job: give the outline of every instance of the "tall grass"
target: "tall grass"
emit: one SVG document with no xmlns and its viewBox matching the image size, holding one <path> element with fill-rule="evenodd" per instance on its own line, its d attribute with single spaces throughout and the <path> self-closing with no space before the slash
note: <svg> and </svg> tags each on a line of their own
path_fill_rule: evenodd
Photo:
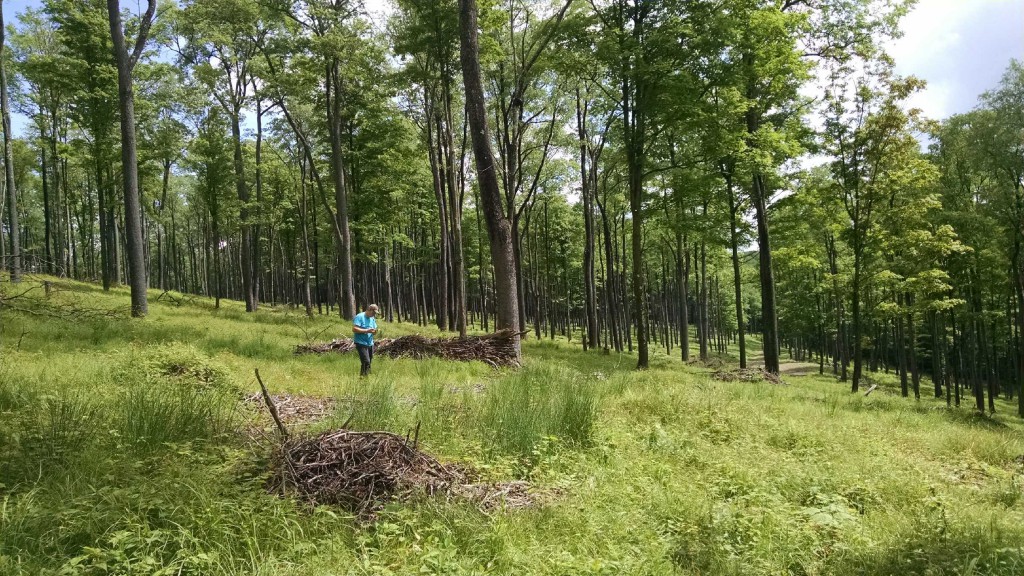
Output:
<svg viewBox="0 0 1024 576">
<path fill-rule="evenodd" d="M 501 379 L 487 387 L 483 403 L 483 412 L 480 423 L 486 450 L 520 456 L 530 455 L 539 443 L 547 437 L 554 437 L 562 441 L 580 446 L 586 446 L 591 442 L 598 401 L 598 392 L 595 385 L 584 381 L 577 373 L 545 367 L 533 367 Z"/>
<path fill-rule="evenodd" d="M 234 400 L 220 393 L 179 386 L 159 384 L 152 386 L 140 386 L 131 388 L 114 406 L 116 429 L 127 447 L 140 453 L 150 453 L 165 445 L 200 440 L 210 440 L 230 430 L 233 422 Z"/>
<path fill-rule="evenodd" d="M 394 381 L 376 376 L 361 380 L 347 388 L 347 406 L 343 405 L 342 412 L 339 417 L 344 416 L 346 420 L 350 420 L 349 428 L 357 430 L 370 430 L 383 431 L 390 430 L 398 424 L 399 408 L 395 392 Z"/>
</svg>

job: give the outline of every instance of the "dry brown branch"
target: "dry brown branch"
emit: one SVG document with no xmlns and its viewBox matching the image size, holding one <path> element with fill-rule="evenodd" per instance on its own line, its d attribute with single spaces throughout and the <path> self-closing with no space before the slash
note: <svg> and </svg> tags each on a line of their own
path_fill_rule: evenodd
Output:
<svg viewBox="0 0 1024 576">
<path fill-rule="evenodd" d="M 272 399 L 260 375 L 258 368 L 255 371 L 255 375 L 262 392 L 263 399 L 281 434 L 283 440 L 287 441 L 289 435 L 278 413 L 277 408 Z"/>
</svg>

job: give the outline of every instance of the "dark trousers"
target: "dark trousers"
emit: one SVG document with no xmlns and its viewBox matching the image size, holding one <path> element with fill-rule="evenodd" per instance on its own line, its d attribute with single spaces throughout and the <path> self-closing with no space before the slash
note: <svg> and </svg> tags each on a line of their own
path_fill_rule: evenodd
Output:
<svg viewBox="0 0 1024 576">
<path fill-rule="evenodd" d="M 373 346 L 371 346 L 356 344 L 357 349 L 361 364 L 361 370 L 360 375 L 365 376 L 369 375 L 371 369 L 371 365 L 373 357 Z"/>
</svg>

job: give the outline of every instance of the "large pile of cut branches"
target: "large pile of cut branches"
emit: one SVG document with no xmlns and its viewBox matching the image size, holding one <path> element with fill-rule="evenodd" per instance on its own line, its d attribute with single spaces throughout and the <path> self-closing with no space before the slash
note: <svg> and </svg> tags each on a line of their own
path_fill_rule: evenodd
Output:
<svg viewBox="0 0 1024 576">
<path fill-rule="evenodd" d="M 361 432 L 337 429 L 314 437 L 290 440 L 283 443 L 278 453 L 273 480 L 274 488 L 284 493 L 295 492 L 304 500 L 314 505 L 334 505 L 344 507 L 362 516 L 371 515 L 381 504 L 418 493 L 430 495 L 450 492 L 464 482 L 464 475 L 458 469 L 443 464 L 417 448 L 416 442 L 388 432 Z"/>
<path fill-rule="evenodd" d="M 494 334 L 453 338 L 431 338 L 418 335 L 411 335 L 393 339 L 382 339 L 376 343 L 375 352 L 394 358 L 405 357 L 419 359 L 435 357 L 456 361 L 482 361 L 494 367 L 513 366 L 519 365 L 515 345 L 516 333 L 509 331 L 501 331 Z M 355 345 L 351 339 L 339 339 L 327 343 L 300 345 L 296 348 L 296 354 L 313 354 L 346 353 L 355 350 Z"/>
</svg>

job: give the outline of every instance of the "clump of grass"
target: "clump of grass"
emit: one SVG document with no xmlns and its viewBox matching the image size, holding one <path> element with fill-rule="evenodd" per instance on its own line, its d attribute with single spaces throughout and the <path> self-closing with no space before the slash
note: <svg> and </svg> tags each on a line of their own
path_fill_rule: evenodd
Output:
<svg viewBox="0 0 1024 576">
<path fill-rule="evenodd" d="M 33 395 L 28 392 L 23 386 L 19 386 L 13 375 L 13 370 L 6 360 L 0 363 L 0 415 L 7 412 L 13 412 L 31 403 Z"/>
<path fill-rule="evenodd" d="M 575 373 L 541 367 L 529 368 L 500 380 L 488 387 L 483 402 L 481 425 L 485 448 L 491 451 L 518 456 L 526 456 L 532 453 L 538 444 L 547 437 L 555 437 L 564 442 L 580 446 L 588 445 L 592 438 L 598 403 L 598 392 L 594 384 L 586 382 Z"/>
<path fill-rule="evenodd" d="M 4 419 L 4 425 L 0 427 L 0 485 L 17 486 L 57 475 L 63 475 L 83 459 L 83 454 L 92 446 L 106 426 L 106 415 L 97 402 L 75 391 L 63 391 L 56 394 L 42 395 L 19 407 L 18 412 Z"/>
<path fill-rule="evenodd" d="M 216 392 L 166 384 L 162 385 L 133 387 L 114 405 L 115 421 L 120 439 L 128 448 L 141 453 L 150 453 L 165 445 L 200 440 L 210 440 L 231 429 L 233 409 L 228 397 Z"/>
<path fill-rule="evenodd" d="M 79 394 L 72 392 L 63 392 L 57 395 L 43 397 L 39 432 L 39 436 L 34 439 L 43 455 L 52 459 L 62 460 L 79 451 L 93 439 L 101 427 L 102 411 L 94 402 Z"/>
<path fill-rule="evenodd" d="M 397 425 L 399 414 L 399 407 L 395 392 L 394 382 L 389 379 L 381 379 L 380 376 L 358 381 L 355 385 L 349 387 L 350 406 L 342 408 L 344 419 L 350 421 L 348 428 L 355 430 L 373 430 L 386 431 Z"/>
<path fill-rule="evenodd" d="M 141 383 L 170 383 L 198 389 L 221 390 L 234 390 L 233 382 L 226 368 L 192 345 L 177 343 L 166 343 L 155 346 L 144 347 L 134 346 L 117 362 L 113 371 L 113 377 L 124 384 Z"/>
</svg>

